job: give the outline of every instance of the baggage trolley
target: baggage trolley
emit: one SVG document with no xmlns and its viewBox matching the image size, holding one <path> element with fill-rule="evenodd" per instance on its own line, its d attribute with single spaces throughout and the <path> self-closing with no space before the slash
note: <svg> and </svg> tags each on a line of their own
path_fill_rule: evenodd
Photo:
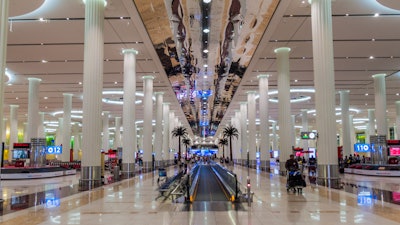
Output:
<svg viewBox="0 0 400 225">
<path fill-rule="evenodd" d="M 293 191 L 293 193 L 297 193 L 295 192 L 302 193 L 302 188 L 306 187 L 306 183 L 301 172 L 299 171 L 289 171 L 287 177 L 287 185 L 286 183 L 287 192 Z"/>
<path fill-rule="evenodd" d="M 158 184 L 160 181 L 165 182 L 167 179 L 167 172 L 165 168 L 159 168 L 158 173 L 158 177 L 159 175 L 157 182 Z"/>
</svg>

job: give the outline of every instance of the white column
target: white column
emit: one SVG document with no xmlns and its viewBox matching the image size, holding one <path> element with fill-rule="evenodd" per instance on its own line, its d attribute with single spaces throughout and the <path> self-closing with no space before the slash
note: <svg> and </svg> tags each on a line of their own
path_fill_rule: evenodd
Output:
<svg viewBox="0 0 400 225">
<path fill-rule="evenodd" d="M 302 130 L 300 131 L 307 132 L 309 130 L 308 123 L 308 116 L 307 111 L 306 109 L 302 109 L 301 111 L 302 125 Z M 308 144 L 308 140 L 304 139 L 306 140 L 302 140 L 302 142 L 303 150 L 307 151 L 309 146 Z M 307 159 L 308 158 L 308 154 L 306 154 Z"/>
<path fill-rule="evenodd" d="M 317 184 L 338 188 L 340 184 L 338 163 L 335 108 L 334 66 L 333 55 L 332 19 L 331 4 L 331 0 L 309 0 L 311 4 L 312 34 L 313 48 L 314 80 L 316 92 L 315 97 L 316 101 L 316 126 L 318 133 L 318 159 Z"/>
<path fill-rule="evenodd" d="M 110 112 L 108 111 L 103 111 L 102 118 L 103 133 L 102 142 L 102 149 L 106 152 L 108 151 L 110 147 L 109 142 L 109 116 Z"/>
<path fill-rule="evenodd" d="M 7 123 L 8 118 L 7 120 L 7 118 L 3 118 L 2 129 L 3 133 L 2 134 L 2 142 L 6 143 L 6 133 L 7 125 L 6 127 Z"/>
<path fill-rule="evenodd" d="M 137 146 L 137 134 L 135 122 L 136 120 L 136 108 L 135 104 L 136 96 L 136 55 L 139 53 L 133 49 L 126 49 L 121 52 L 124 54 L 124 84 L 123 91 L 124 89 L 123 100 L 123 115 L 122 119 L 123 123 L 122 144 L 122 173 L 124 177 L 130 177 L 134 175 L 135 155 L 138 151 Z"/>
<path fill-rule="evenodd" d="M 265 168 L 268 172 L 270 168 L 270 146 L 269 115 L 268 111 L 269 103 L 269 98 L 268 94 L 269 88 L 269 83 L 268 79 L 269 75 L 258 75 L 257 77 L 259 80 L 259 117 L 260 123 L 259 127 L 260 139 L 260 159 L 265 162 Z M 264 166 L 264 163 L 261 164 Z"/>
<path fill-rule="evenodd" d="M 350 137 L 350 152 L 348 153 L 353 154 L 354 154 L 354 145 L 356 142 L 356 135 L 353 119 L 354 119 L 354 115 L 350 114 L 349 117 L 350 133 L 349 131 Z"/>
<path fill-rule="evenodd" d="M 72 102 L 72 97 L 73 95 L 69 93 L 63 93 L 63 111 L 64 109 L 63 118 L 63 126 L 62 133 L 63 139 L 62 137 L 63 143 L 63 149 L 61 159 L 63 161 L 70 161 L 71 138 L 71 122 Z"/>
<path fill-rule="evenodd" d="M 79 127 L 78 123 L 74 123 L 72 127 L 72 134 L 74 142 L 73 147 L 73 160 L 75 161 L 79 160 L 80 141 L 79 128 Z"/>
<path fill-rule="evenodd" d="M 10 164 L 12 157 L 12 153 L 13 145 L 14 143 L 18 143 L 18 111 L 19 105 L 10 105 L 10 126 L 9 149 L 8 159 Z"/>
<path fill-rule="evenodd" d="M 375 74 L 377 75 L 373 75 L 374 82 L 375 98 L 375 109 L 376 119 L 377 131 L 377 135 L 387 135 L 387 130 L 386 109 L 386 89 L 385 78 L 386 74 Z"/>
<path fill-rule="evenodd" d="M 248 109 L 248 117 L 247 115 L 248 121 L 248 128 L 249 134 L 248 132 L 249 154 L 249 158 L 250 166 L 255 169 L 256 163 L 256 152 L 257 148 L 256 143 L 256 122 L 255 124 L 256 116 L 256 106 L 255 93 L 254 91 L 251 91 L 247 92 L 248 98 L 247 97 L 248 103 L 247 105 Z"/>
<path fill-rule="evenodd" d="M 233 156 L 235 160 L 233 161 L 236 163 L 240 163 L 241 157 L 241 117 L 240 110 L 236 110 L 238 111 L 235 111 L 235 122 L 234 126 L 235 126 L 239 133 L 239 138 L 235 139 L 235 144 L 233 150 L 234 148 L 234 156 Z"/>
<path fill-rule="evenodd" d="M 37 138 L 38 134 L 37 133 L 39 121 L 39 85 L 41 81 L 41 79 L 35 78 L 28 78 L 29 84 L 28 106 L 28 133 L 27 131 L 29 141 L 33 138 Z"/>
<path fill-rule="evenodd" d="M 101 123 L 102 103 L 103 75 L 104 47 L 104 39 L 103 35 L 105 2 L 104 0 L 86 0 L 85 13 L 85 29 L 84 52 L 83 90 L 83 109 L 82 130 L 83 134 L 82 147 L 82 152 L 81 187 L 89 189 L 101 185 L 101 133 L 102 127 Z"/>
<path fill-rule="evenodd" d="M 296 127 L 295 127 L 296 125 L 295 124 L 296 120 L 295 115 L 291 115 L 291 122 L 292 126 L 291 135 L 291 144 L 293 147 L 297 147 L 296 138 Z"/>
<path fill-rule="evenodd" d="M 376 135 L 376 131 L 375 114 L 375 109 L 368 109 L 368 130 L 366 134 L 367 135 L 366 139 L 367 143 L 370 143 L 370 136 L 372 136 Z"/>
<path fill-rule="evenodd" d="M 118 149 L 118 148 L 122 147 L 121 142 L 121 130 L 120 132 L 121 126 L 121 117 L 115 117 L 115 127 L 114 144 L 114 149 Z"/>
<path fill-rule="evenodd" d="M 241 102 L 240 105 L 240 109 L 241 123 L 240 127 L 241 127 L 240 135 L 241 139 L 241 164 L 243 165 L 247 165 L 248 144 L 247 124 L 247 103 L 245 102 Z"/>
<path fill-rule="evenodd" d="M 39 139 L 40 138 L 44 138 L 46 137 L 44 123 L 44 112 L 39 112 L 39 116 L 38 131 L 37 130 L 38 134 Z"/>
<path fill-rule="evenodd" d="M 280 150 L 278 148 L 278 144 L 277 129 L 277 123 L 275 120 L 272 124 L 272 136 L 273 134 L 272 143 L 272 150 L 276 151 Z"/>
<path fill-rule="evenodd" d="M 280 174 L 286 174 L 286 170 L 284 166 L 284 162 L 289 158 L 289 156 L 292 152 L 291 132 L 292 128 L 291 119 L 290 93 L 290 81 L 289 60 L 289 56 L 290 48 L 282 48 L 274 49 L 277 57 L 278 81 L 278 97 L 279 103 L 278 108 L 279 114 L 278 118 L 279 130 L 279 135 L 280 139 L 279 146 L 280 153 L 279 157 L 280 161 Z"/>
<path fill-rule="evenodd" d="M 396 139 L 399 139 L 400 135 L 400 101 L 396 101 L 396 123 L 395 121 L 396 126 L 395 131 L 396 129 Z"/>
<path fill-rule="evenodd" d="M 157 92 L 155 93 L 156 99 L 156 112 L 155 131 L 155 136 L 154 140 L 155 144 L 154 146 L 155 154 L 155 160 L 157 164 L 157 166 L 160 166 L 160 164 L 163 158 L 162 157 L 162 143 L 163 139 L 162 130 L 163 108 L 163 92 Z"/>
<path fill-rule="evenodd" d="M 170 156 L 169 145 L 169 136 L 170 132 L 169 127 L 170 129 L 169 114 L 169 103 L 163 103 L 163 139 L 162 143 L 163 145 L 162 160 L 167 160 L 167 162 L 164 162 L 164 165 L 169 163 Z"/>
<path fill-rule="evenodd" d="M 28 125 L 29 124 L 25 122 L 24 124 L 23 122 L 24 126 L 23 129 L 24 133 L 24 137 L 23 142 L 26 143 L 30 142 L 30 140 L 28 140 L 27 132 L 29 128 Z"/>
<path fill-rule="evenodd" d="M 0 109 L 4 109 L 4 90 L 5 76 L 4 76 L 6 68 L 7 47 L 8 25 L 9 0 L 1 0 L 0 3 L 0 47 L 0 75 L 1 73 L 0 80 Z M 0 110 L 0 118 L 2 118 L 4 118 L 4 110 Z M 5 134 L 5 130 L 1 129 L 0 132 L 0 137 L 1 137 L 5 136 L 2 134 Z M 0 127 L 2 128 L 4 123 L 3 119 L 1 119 L 0 122 Z M 11 153 L 11 150 L 12 146 L 10 145 L 9 149 L 9 153 Z M 2 159 L 2 154 L 0 159 Z M 5 139 L 3 138 L 4 143 Z"/>
<path fill-rule="evenodd" d="M 144 110 L 143 133 L 144 137 L 143 138 L 143 166 L 145 170 L 150 170 L 153 168 L 152 163 L 152 155 L 153 151 L 152 140 L 153 128 L 152 124 L 153 112 L 153 103 L 152 99 L 153 95 L 153 81 L 154 77 L 152 76 L 143 76 L 144 84 L 144 100 L 143 104 Z"/>
<path fill-rule="evenodd" d="M 170 141 L 169 142 L 169 147 L 171 150 L 175 150 L 172 152 L 170 152 L 170 159 L 172 159 L 173 160 L 175 156 L 174 154 L 177 152 L 177 148 L 175 148 L 175 144 L 174 139 L 176 139 L 175 137 L 173 140 L 171 132 L 174 129 L 175 125 L 175 117 L 174 112 L 170 110 L 169 113 L 169 131 L 171 131 L 167 134 Z"/>
<path fill-rule="evenodd" d="M 351 152 L 352 147 L 351 144 L 350 126 L 349 115 L 349 90 L 343 90 L 339 92 L 340 94 L 341 114 L 342 133 L 343 149 L 343 154 L 344 156 L 348 156 Z"/>
<path fill-rule="evenodd" d="M 63 144 L 64 140 L 63 142 L 63 129 L 64 131 L 63 125 L 64 127 L 63 117 L 59 117 L 58 120 L 58 127 L 56 133 L 55 144 L 59 146 Z M 62 156 L 58 155 L 56 155 L 56 156 L 58 160 L 62 160 Z"/>
</svg>

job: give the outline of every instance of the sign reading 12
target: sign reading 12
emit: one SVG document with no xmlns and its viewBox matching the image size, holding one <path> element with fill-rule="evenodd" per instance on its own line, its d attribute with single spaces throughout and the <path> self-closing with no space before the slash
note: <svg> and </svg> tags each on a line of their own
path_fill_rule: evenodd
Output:
<svg viewBox="0 0 400 225">
<path fill-rule="evenodd" d="M 62 146 L 47 146 L 46 149 L 46 154 L 62 154 Z"/>
</svg>

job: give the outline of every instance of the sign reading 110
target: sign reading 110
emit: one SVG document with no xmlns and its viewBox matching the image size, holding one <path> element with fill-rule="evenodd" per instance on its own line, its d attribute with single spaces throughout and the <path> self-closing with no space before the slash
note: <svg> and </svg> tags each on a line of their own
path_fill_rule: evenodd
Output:
<svg viewBox="0 0 400 225">
<path fill-rule="evenodd" d="M 370 144 L 365 144 L 357 143 L 355 144 L 354 145 L 354 151 L 357 152 L 369 152 L 371 151 L 371 147 Z"/>
<path fill-rule="evenodd" d="M 46 149 L 46 154 L 62 154 L 62 146 L 47 146 Z"/>
</svg>

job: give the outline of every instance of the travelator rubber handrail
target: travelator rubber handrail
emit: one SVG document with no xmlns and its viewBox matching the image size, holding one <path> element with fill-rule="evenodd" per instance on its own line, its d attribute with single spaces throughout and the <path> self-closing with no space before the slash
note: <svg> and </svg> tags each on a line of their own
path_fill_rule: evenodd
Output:
<svg viewBox="0 0 400 225">
<path fill-rule="evenodd" d="M 169 179 L 158 188 L 160 189 L 158 189 L 161 195 L 159 197 L 165 196 L 163 197 L 168 198 L 172 191 L 172 186 L 176 187 L 174 185 L 174 184 L 181 179 L 184 174 L 184 172 L 182 171 L 180 172 Z M 164 193 L 167 193 L 167 195 L 164 195 Z"/>
<path fill-rule="evenodd" d="M 237 175 L 231 171 L 228 170 L 220 165 L 215 163 L 211 167 L 214 172 L 220 181 L 223 185 L 223 186 L 230 195 L 230 201 L 235 201 L 239 200 L 239 196 L 241 192 L 239 186 L 239 184 L 237 180 Z"/>
<path fill-rule="evenodd" d="M 194 196 L 196 189 L 199 178 L 199 174 L 200 170 L 199 171 L 199 166 L 197 163 L 192 169 L 190 173 L 190 182 L 189 197 L 190 195 L 189 200 L 191 202 L 193 202 L 194 198 Z"/>
</svg>

